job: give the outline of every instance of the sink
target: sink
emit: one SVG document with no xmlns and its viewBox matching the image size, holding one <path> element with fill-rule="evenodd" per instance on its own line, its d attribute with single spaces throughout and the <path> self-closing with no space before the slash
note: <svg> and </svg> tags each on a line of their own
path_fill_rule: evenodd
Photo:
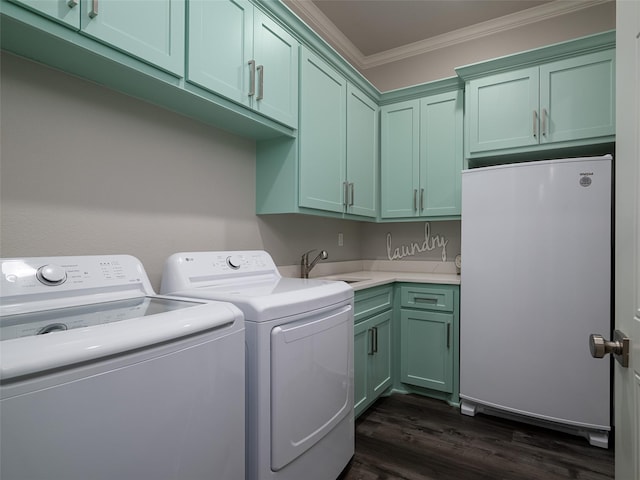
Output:
<svg viewBox="0 0 640 480">
<path fill-rule="evenodd" d="M 349 277 L 334 277 L 330 279 L 336 281 L 343 281 L 343 282 L 351 284 L 352 283 L 356 283 L 370 280 L 369 278 Z"/>
</svg>

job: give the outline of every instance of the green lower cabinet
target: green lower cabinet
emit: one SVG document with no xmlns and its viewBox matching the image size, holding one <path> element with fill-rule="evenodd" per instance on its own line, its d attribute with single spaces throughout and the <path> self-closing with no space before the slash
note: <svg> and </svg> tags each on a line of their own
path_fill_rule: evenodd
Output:
<svg viewBox="0 0 640 480">
<path fill-rule="evenodd" d="M 453 315 L 426 311 L 418 311 L 402 309 L 401 314 L 401 381 L 408 384 L 450 393 L 452 388 L 453 348 L 451 334 L 452 336 Z"/>
<path fill-rule="evenodd" d="M 354 326 L 354 375 L 355 381 L 354 400 L 355 416 L 359 415 L 377 398 L 392 385 L 391 348 L 392 313 L 390 309 Z"/>
<path fill-rule="evenodd" d="M 392 286 L 381 286 L 355 292 L 354 324 L 354 379 L 355 383 L 354 396 L 355 416 L 359 415 L 381 395 L 393 385 L 392 370 L 393 290 Z"/>
<path fill-rule="evenodd" d="M 459 404 L 459 285 L 407 284 L 397 284 L 396 289 L 397 307 L 399 311 L 398 340 L 396 344 L 399 353 L 396 357 L 399 365 L 396 370 L 398 377 L 393 389 L 410 393 L 416 393 L 441 399 L 453 405 Z"/>
</svg>

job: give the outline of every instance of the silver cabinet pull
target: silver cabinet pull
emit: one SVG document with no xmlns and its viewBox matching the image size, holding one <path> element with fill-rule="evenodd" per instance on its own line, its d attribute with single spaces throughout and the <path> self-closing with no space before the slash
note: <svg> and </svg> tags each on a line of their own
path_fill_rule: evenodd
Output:
<svg viewBox="0 0 640 480">
<path fill-rule="evenodd" d="M 413 207 L 414 211 L 417 211 L 417 189 L 414 189 L 413 194 Z"/>
<path fill-rule="evenodd" d="M 548 114 L 546 108 L 544 108 L 542 112 L 542 124 L 541 131 L 542 135 L 546 137 L 547 121 Z"/>
<path fill-rule="evenodd" d="M 423 211 L 424 209 L 424 188 L 421 188 L 420 191 L 420 211 Z"/>
<path fill-rule="evenodd" d="M 369 335 L 369 331 L 371 334 L 369 338 L 369 348 L 368 355 L 372 355 L 375 353 L 374 348 L 374 336 L 373 329 L 368 329 L 367 331 L 367 335 Z"/>
<path fill-rule="evenodd" d="M 98 14 L 98 0 L 91 0 L 91 8 L 89 12 L 88 11 L 88 16 L 91 18 L 95 18 Z"/>
<path fill-rule="evenodd" d="M 377 327 L 373 327 L 372 330 L 373 334 L 372 337 L 374 338 L 373 347 L 373 352 L 374 354 L 377 353 L 378 349 L 378 331 Z"/>
<path fill-rule="evenodd" d="M 354 183 L 349 183 L 350 195 L 349 206 L 353 206 L 354 204 L 354 189 L 355 191 Z"/>
<path fill-rule="evenodd" d="M 448 323 L 447 326 L 447 335 L 446 346 L 448 350 L 450 347 L 450 330 L 451 324 Z"/>
<path fill-rule="evenodd" d="M 438 299 L 433 297 L 414 297 L 414 303 L 419 304 L 417 303 L 422 303 L 434 305 L 437 305 Z"/>
<path fill-rule="evenodd" d="M 343 183 L 343 198 L 344 196 L 343 203 L 343 204 L 346 208 L 348 205 L 348 193 L 349 185 L 346 181 L 344 182 Z"/>
<path fill-rule="evenodd" d="M 536 138 L 537 138 L 537 125 L 538 121 L 537 119 L 538 113 L 537 115 L 537 110 L 534 110 L 533 113 L 533 137 Z"/>
<path fill-rule="evenodd" d="M 264 67 L 263 65 L 259 65 L 258 67 L 257 65 L 257 71 L 259 76 L 258 89 L 258 93 L 256 99 L 257 100 L 262 100 L 264 97 Z"/>
<path fill-rule="evenodd" d="M 76 0 L 68 0 L 67 3 L 67 4 L 69 8 L 73 8 L 77 6 L 78 5 L 78 1 Z"/>
<path fill-rule="evenodd" d="M 255 95 L 255 77 L 256 71 L 255 66 L 255 60 L 249 60 L 248 64 L 249 66 L 250 71 L 249 76 L 250 74 L 249 81 L 250 81 L 249 90 L 248 96 L 251 97 Z"/>
</svg>

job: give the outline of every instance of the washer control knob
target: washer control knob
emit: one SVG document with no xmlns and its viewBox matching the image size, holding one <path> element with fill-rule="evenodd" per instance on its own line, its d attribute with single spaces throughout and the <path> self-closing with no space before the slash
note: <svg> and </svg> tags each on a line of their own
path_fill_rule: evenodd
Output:
<svg viewBox="0 0 640 480">
<path fill-rule="evenodd" d="M 46 285 L 59 285 L 65 282 L 67 278 L 65 269 L 57 265 L 51 264 L 46 265 L 42 266 L 38 269 L 36 276 L 40 282 Z"/>
<path fill-rule="evenodd" d="M 235 255 L 230 255 L 232 256 L 227 257 L 226 261 L 228 266 L 233 269 L 236 270 L 240 268 L 241 264 L 241 259 L 239 256 Z"/>
</svg>

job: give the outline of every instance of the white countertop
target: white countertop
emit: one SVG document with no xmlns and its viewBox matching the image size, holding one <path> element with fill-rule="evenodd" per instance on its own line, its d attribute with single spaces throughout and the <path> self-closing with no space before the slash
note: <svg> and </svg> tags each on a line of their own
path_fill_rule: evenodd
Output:
<svg viewBox="0 0 640 480">
<path fill-rule="evenodd" d="M 370 261 L 327 262 L 318 263 L 310 277 L 328 280 L 347 281 L 352 288 L 356 291 L 376 286 L 401 282 L 461 285 L 460 275 L 456 274 L 455 265 L 451 262 L 401 261 L 382 261 L 378 260 Z M 299 276 L 300 266 L 280 266 L 279 269 L 284 276 Z"/>
<path fill-rule="evenodd" d="M 426 283 L 435 284 L 445 284 L 460 285 L 460 275 L 443 273 L 428 273 L 406 272 L 380 271 L 359 271 L 320 277 L 319 278 L 329 280 L 347 281 L 352 288 L 356 291 L 372 287 L 398 282 Z"/>
</svg>

